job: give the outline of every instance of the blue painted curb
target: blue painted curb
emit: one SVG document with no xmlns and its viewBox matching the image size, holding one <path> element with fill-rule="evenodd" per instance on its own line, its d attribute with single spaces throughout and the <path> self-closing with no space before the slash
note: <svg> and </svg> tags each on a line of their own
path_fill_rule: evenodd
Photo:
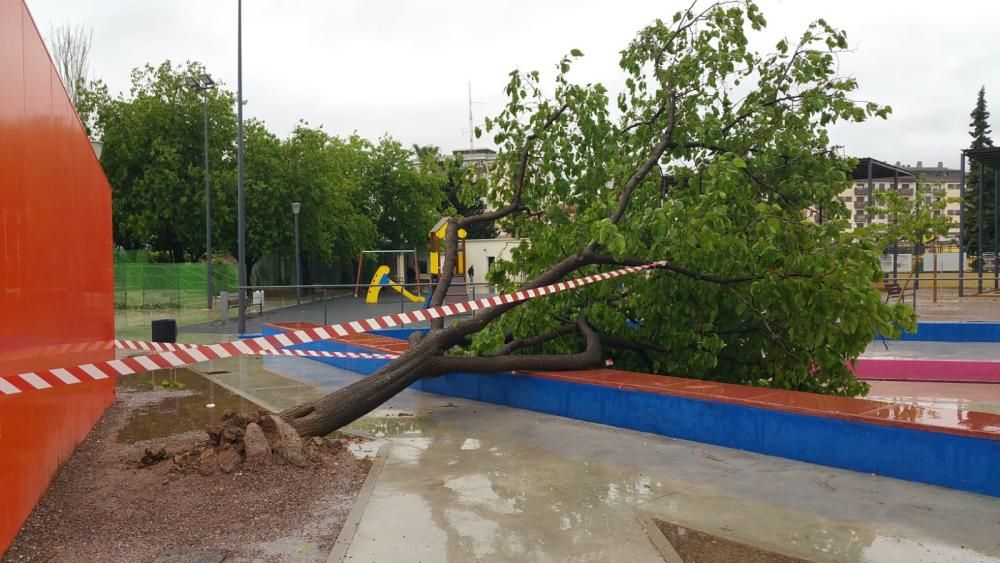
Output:
<svg viewBox="0 0 1000 563">
<path fill-rule="evenodd" d="M 503 405 L 635 430 L 750 451 L 802 461 L 1000 497 L 1000 441 L 983 438 L 873 424 L 697 399 L 504 373 L 491 375 L 454 374 L 418 381 L 411 388 L 427 392 Z M 384 360 L 309 358 L 364 375 L 370 374 L 389 362 Z M 319 341 L 290 348 L 336 351 L 366 351 L 361 348 L 333 341 Z"/>
<path fill-rule="evenodd" d="M 907 341 L 967 342 L 1000 342 L 1000 322 L 985 322 L 965 321 L 961 322 L 933 321 L 919 322 L 915 333 L 902 333 L 899 339 L 894 340 Z"/>
</svg>

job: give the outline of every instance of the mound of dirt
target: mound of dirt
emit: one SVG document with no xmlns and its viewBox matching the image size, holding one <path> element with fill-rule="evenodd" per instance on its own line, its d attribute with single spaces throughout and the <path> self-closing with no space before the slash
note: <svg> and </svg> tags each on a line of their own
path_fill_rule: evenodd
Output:
<svg viewBox="0 0 1000 563">
<path fill-rule="evenodd" d="M 324 561 L 370 468 L 371 461 L 357 458 L 344 447 L 345 440 L 304 439 L 269 413 L 231 414 L 205 432 L 191 432 L 127 444 L 118 442 L 116 436 L 137 407 L 129 405 L 149 405 L 152 397 L 143 397 L 143 392 L 129 392 L 119 387 L 119 394 L 127 396 L 113 405 L 59 473 L 5 555 L 4 561 L 63 561 L 96 560 L 114 561 L 187 560 L 193 557 L 212 559 Z"/>
<path fill-rule="evenodd" d="M 278 416 L 262 411 L 254 413 L 227 413 L 220 422 L 207 427 L 208 440 L 175 448 L 161 447 L 147 448 L 135 464 L 143 469 L 169 460 L 168 479 L 195 472 L 208 477 L 217 473 L 230 474 L 237 470 L 256 471 L 269 465 L 282 465 L 289 464 L 299 468 L 305 468 L 314 464 L 322 464 L 328 459 L 336 456 L 337 450 L 342 448 L 343 440 L 332 441 L 325 438 L 313 437 L 304 440 L 294 429 Z"/>
</svg>

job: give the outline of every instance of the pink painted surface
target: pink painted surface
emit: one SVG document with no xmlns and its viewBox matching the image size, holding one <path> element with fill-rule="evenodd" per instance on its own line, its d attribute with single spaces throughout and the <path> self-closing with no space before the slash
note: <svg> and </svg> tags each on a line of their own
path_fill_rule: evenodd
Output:
<svg viewBox="0 0 1000 563">
<path fill-rule="evenodd" d="M 854 366 L 854 372 L 858 378 L 866 380 L 935 381 L 942 382 L 989 383 L 1000 383 L 1000 361 L 932 359 L 860 358 Z"/>
</svg>

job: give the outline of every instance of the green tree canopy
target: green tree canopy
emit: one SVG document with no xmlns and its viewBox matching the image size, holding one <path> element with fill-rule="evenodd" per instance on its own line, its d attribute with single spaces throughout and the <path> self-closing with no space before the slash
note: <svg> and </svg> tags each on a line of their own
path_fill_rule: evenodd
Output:
<svg viewBox="0 0 1000 563">
<path fill-rule="evenodd" d="M 476 352 L 495 353 L 505 341 L 556 331 L 583 313 L 596 330 L 610 340 L 632 343 L 607 353 L 624 367 L 725 381 L 851 395 L 867 390 L 848 368 L 877 333 L 891 334 L 914 323 L 911 310 L 882 304 L 871 283 L 880 278 L 877 241 L 871 236 L 847 232 L 849 213 L 836 197 L 849 183 L 853 162 L 838 155 L 829 142 L 827 127 L 839 121 L 856 122 L 889 114 L 889 107 L 853 102 L 856 81 L 838 76 L 835 55 L 848 47 L 845 33 L 818 19 L 795 40 L 781 39 L 770 54 L 750 49 L 748 33 L 762 30 L 765 20 L 753 2 L 722 2 L 702 12 L 687 11 L 643 29 L 623 52 L 619 64 L 626 77 L 613 101 L 604 85 L 573 83 L 571 67 L 583 55 L 575 49 L 559 62 L 552 86 L 544 84 L 541 72 L 511 72 L 506 109 L 486 124 L 501 150 L 494 206 L 513 201 L 531 213 L 514 213 L 505 218 L 505 229 L 532 240 L 515 252 L 530 279 L 577 250 L 607 254 L 620 264 L 667 260 L 671 266 L 657 273 L 530 302 L 503 316 L 476 337 Z M 582 336 L 570 334 L 547 342 L 544 351 L 566 353 L 581 347 Z M 515 278 L 511 266 L 495 271 L 496 281 Z M 824 223 L 815 221 L 815 210 L 824 207 Z"/>
<path fill-rule="evenodd" d="M 82 91 L 77 109 L 88 128 L 105 142 L 102 163 L 113 189 L 114 243 L 127 249 L 149 248 L 170 253 L 174 261 L 197 260 L 205 253 L 204 168 L 204 103 L 207 98 L 210 179 L 212 186 L 213 239 L 219 249 L 236 255 L 236 135 L 235 96 L 222 84 L 204 94 L 186 87 L 185 78 L 206 71 L 198 62 L 177 66 L 167 61 L 157 66 L 148 65 L 133 70 L 130 91 L 113 97 L 102 82 L 94 82 Z M 410 248 L 424 245 L 429 228 L 439 219 L 447 176 L 436 170 L 423 170 L 412 152 L 387 135 L 374 143 L 359 137 L 338 138 L 302 121 L 285 140 L 272 133 L 262 121 L 251 119 L 245 123 L 245 173 L 248 267 L 267 254 L 290 255 L 294 246 L 292 202 L 301 203 L 300 223 L 303 258 L 329 262 L 354 259 L 362 248 Z"/>
<path fill-rule="evenodd" d="M 363 155 L 362 185 L 365 196 L 360 202 L 376 225 L 376 248 L 387 249 L 425 247 L 429 230 L 438 219 L 443 199 L 443 178 L 433 170 L 426 170 L 419 165 L 413 152 L 391 137 L 385 136 L 376 143 L 356 140 L 361 146 Z"/>
<path fill-rule="evenodd" d="M 946 190 L 940 183 L 930 184 L 918 179 L 915 188 L 913 197 L 908 197 L 897 191 L 879 191 L 874 194 L 875 206 L 870 207 L 865 211 L 872 217 L 878 216 L 887 218 L 885 223 L 872 223 L 868 228 L 880 248 L 884 249 L 901 242 L 913 245 L 916 265 L 914 270 L 918 272 L 924 248 L 926 244 L 941 237 L 947 236 L 952 226 L 951 218 L 945 214 L 946 207 L 951 201 L 946 195 Z"/>
<path fill-rule="evenodd" d="M 995 191 L 996 171 L 984 166 L 981 174 L 979 163 L 970 159 L 966 182 L 964 201 L 964 229 L 962 234 L 965 250 L 971 254 L 979 252 L 980 206 L 982 210 L 982 220 L 984 243 L 984 251 L 988 248 L 992 249 L 992 242 L 994 238 L 994 217 L 996 210 Z M 975 106 L 970 115 L 971 120 L 970 125 L 971 149 L 979 149 L 993 147 L 989 122 L 990 114 L 987 108 L 984 85 L 978 92 Z M 982 191 L 982 206 L 980 204 L 980 191 Z"/>
<path fill-rule="evenodd" d="M 990 114 L 987 108 L 987 104 L 985 96 L 985 86 L 982 86 L 977 95 L 976 105 L 970 115 L 970 134 L 972 141 L 970 148 L 976 149 L 989 147 L 993 147 L 993 142 L 990 136 L 991 130 L 989 123 Z"/>
<path fill-rule="evenodd" d="M 202 94 L 185 87 L 184 77 L 205 72 L 200 64 L 192 62 L 176 67 L 166 61 L 157 66 L 147 65 L 132 71 L 130 93 L 112 97 L 103 83 L 97 81 L 81 91 L 78 109 L 84 122 L 102 138 L 104 146 L 101 162 L 112 187 L 115 243 L 127 249 L 143 248 L 148 245 L 155 250 L 169 251 L 177 261 L 204 253 L 204 161 L 203 103 L 207 96 L 209 124 L 209 158 L 213 184 L 226 186 L 234 150 L 236 119 L 233 110 L 235 97 L 223 87 Z M 224 188 L 213 191 L 213 208 L 221 216 L 234 206 Z"/>
</svg>

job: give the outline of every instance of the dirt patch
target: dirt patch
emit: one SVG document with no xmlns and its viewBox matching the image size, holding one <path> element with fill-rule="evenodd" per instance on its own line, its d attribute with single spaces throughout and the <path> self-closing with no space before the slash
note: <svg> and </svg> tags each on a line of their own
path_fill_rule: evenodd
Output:
<svg viewBox="0 0 1000 563">
<path fill-rule="evenodd" d="M 119 400 L 110 408 L 59 473 L 5 555 L 3 561 L 140 561 L 219 560 L 324 561 L 370 468 L 371 461 L 354 457 L 340 440 L 304 440 L 305 459 L 298 464 L 285 462 L 278 456 L 247 466 L 237 449 L 214 444 L 204 431 L 192 431 L 133 442 L 119 440 L 119 433 L 138 412 L 173 396 L 161 390 L 136 390 L 119 387 Z M 143 457 L 160 452 L 199 452 L 198 463 L 169 456 L 155 462 L 141 463 Z"/>
<path fill-rule="evenodd" d="M 657 526 L 673 547 L 684 563 L 729 563 L 733 562 L 750 563 L 810 563 L 806 560 L 778 553 L 727 539 L 658 519 L 653 519 Z"/>
</svg>

